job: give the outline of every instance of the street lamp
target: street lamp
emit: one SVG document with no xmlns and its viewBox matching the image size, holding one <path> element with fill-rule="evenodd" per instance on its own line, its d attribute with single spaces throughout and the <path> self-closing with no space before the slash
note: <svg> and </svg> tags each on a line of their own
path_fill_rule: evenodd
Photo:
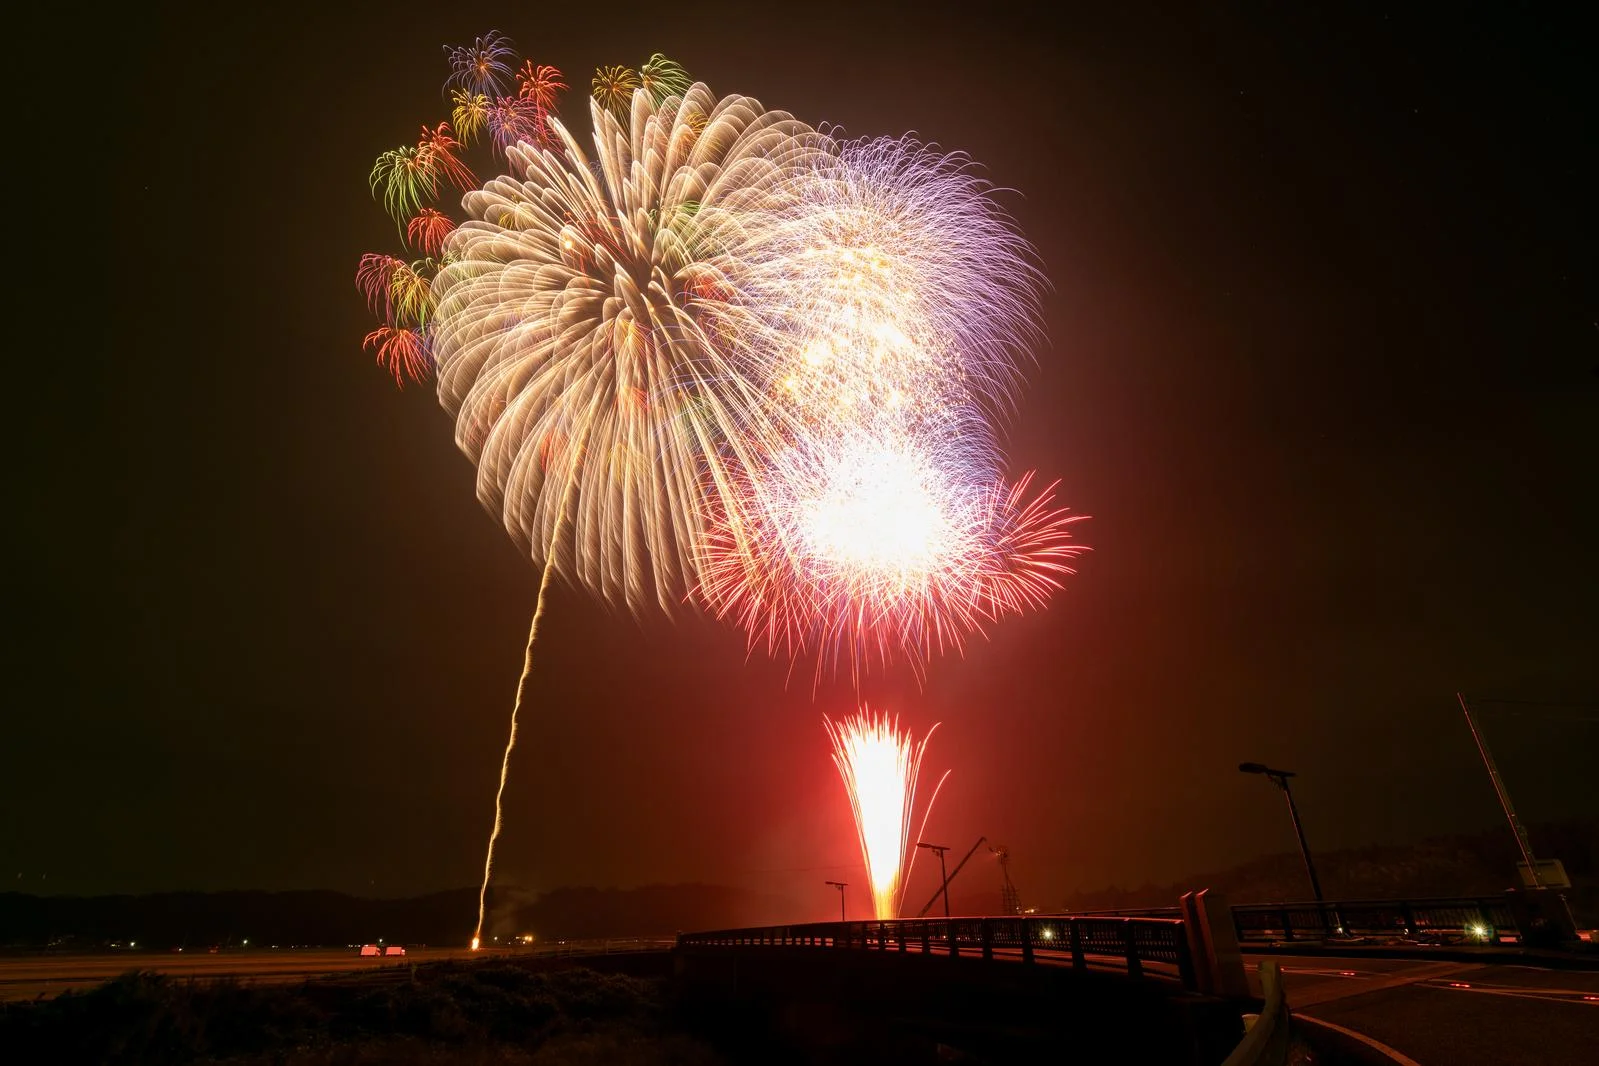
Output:
<svg viewBox="0 0 1599 1066">
<path fill-rule="evenodd" d="M 846 921 L 845 908 L 845 899 L 844 890 L 849 883 L 828 880 L 823 883 L 829 886 L 835 887 L 838 890 L 840 899 L 840 917 L 841 923 Z"/>
<path fill-rule="evenodd" d="M 1291 771 L 1272 769 L 1260 763 L 1248 762 L 1239 765 L 1238 770 L 1243 773 L 1264 775 L 1284 793 L 1315 899 L 1318 904 L 1323 902 L 1323 896 L 1301 825 L 1296 806 L 1287 779 L 1296 775 Z"/>
<path fill-rule="evenodd" d="M 948 892 L 948 878 L 945 872 L 945 852 L 949 850 L 948 846 L 937 845 L 919 841 L 915 846 L 919 849 L 925 849 L 936 852 L 940 861 L 941 879 L 941 890 L 944 900 L 944 906 L 946 919 L 950 918 L 950 910 Z"/>
</svg>

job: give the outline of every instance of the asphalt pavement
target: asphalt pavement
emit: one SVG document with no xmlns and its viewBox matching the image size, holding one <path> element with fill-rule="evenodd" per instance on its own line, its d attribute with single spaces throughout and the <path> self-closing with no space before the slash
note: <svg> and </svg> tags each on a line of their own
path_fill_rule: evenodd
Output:
<svg viewBox="0 0 1599 1066">
<path fill-rule="evenodd" d="M 1599 972 L 1465 961 L 1418 960 L 1272 955 L 1282 967 L 1289 1006 L 1306 1040 L 1317 1047 L 1318 1036 L 1331 1032 L 1360 1045 L 1368 1061 L 1431 1066 L 1553 1066 L 1599 1062 Z M 1257 965 L 1266 956 L 1246 956 L 1246 965 L 1258 995 Z"/>
</svg>

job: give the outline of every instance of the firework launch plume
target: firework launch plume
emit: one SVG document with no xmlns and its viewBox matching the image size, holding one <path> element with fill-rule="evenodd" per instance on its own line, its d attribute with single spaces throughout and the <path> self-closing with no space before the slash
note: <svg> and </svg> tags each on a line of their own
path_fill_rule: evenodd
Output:
<svg viewBox="0 0 1599 1066">
<path fill-rule="evenodd" d="M 937 728 L 936 724 L 919 743 L 893 719 L 864 708 L 838 722 L 823 718 L 833 749 L 832 757 L 848 793 L 872 895 L 875 917 L 880 920 L 897 919 L 914 852 L 914 847 L 948 772 L 941 776 L 927 802 L 915 837 L 911 834 L 918 783 L 925 747 Z"/>
</svg>

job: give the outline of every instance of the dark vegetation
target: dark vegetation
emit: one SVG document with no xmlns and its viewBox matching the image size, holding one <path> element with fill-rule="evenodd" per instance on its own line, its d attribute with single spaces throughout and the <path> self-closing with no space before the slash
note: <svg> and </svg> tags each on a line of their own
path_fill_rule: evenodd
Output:
<svg viewBox="0 0 1599 1066">
<path fill-rule="evenodd" d="M 498 961 L 433 963 L 400 971 L 276 986 L 176 980 L 148 972 L 133 972 L 91 991 L 31 1002 L 0 1004 L 0 1058 L 13 1063 L 225 1063 L 234 1066 L 365 1066 L 369 1064 L 528 1064 L 532 1066 L 663 1066 L 712 1066 L 722 1061 L 709 1045 L 683 1032 L 676 1022 L 664 982 L 578 969 L 540 972 Z"/>
</svg>

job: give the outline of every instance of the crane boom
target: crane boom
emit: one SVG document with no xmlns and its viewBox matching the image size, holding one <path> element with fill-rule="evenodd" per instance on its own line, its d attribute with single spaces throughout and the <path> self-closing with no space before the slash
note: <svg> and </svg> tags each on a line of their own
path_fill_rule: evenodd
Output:
<svg viewBox="0 0 1599 1066">
<path fill-rule="evenodd" d="M 924 907 L 918 913 L 917 918 L 924 917 L 938 899 L 941 893 L 945 892 L 949 883 L 953 881 L 970 858 L 986 841 L 986 836 L 980 836 L 976 842 L 957 866 L 946 878 Z"/>
</svg>

